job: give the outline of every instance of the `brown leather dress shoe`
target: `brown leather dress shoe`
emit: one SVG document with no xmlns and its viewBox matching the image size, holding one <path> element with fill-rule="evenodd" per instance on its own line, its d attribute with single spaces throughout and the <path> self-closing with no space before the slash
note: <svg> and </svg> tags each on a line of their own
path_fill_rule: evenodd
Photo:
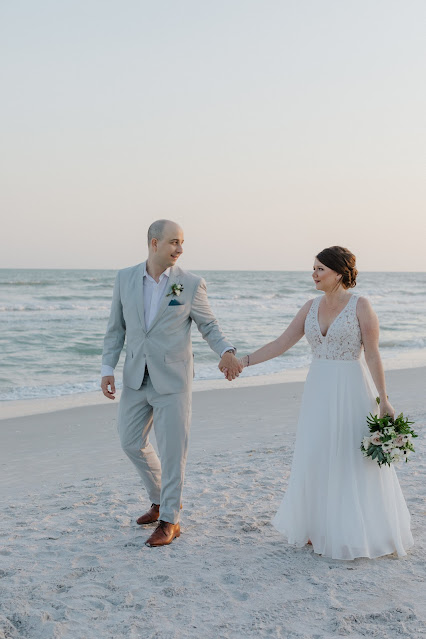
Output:
<svg viewBox="0 0 426 639">
<path fill-rule="evenodd" d="M 160 520 L 159 524 L 154 532 L 145 543 L 146 546 L 153 547 L 162 546 L 170 544 L 175 538 L 180 536 L 180 523 L 173 524 L 165 521 Z"/>
<path fill-rule="evenodd" d="M 159 515 L 160 507 L 159 505 L 153 503 L 148 511 L 144 514 L 139 517 L 136 521 L 137 525 L 142 525 L 151 523 L 155 522 L 159 519 Z"/>
</svg>

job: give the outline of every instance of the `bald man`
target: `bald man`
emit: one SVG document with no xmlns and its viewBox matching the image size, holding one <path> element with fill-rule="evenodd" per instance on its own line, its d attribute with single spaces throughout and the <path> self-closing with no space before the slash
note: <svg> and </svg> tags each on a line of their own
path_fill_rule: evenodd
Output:
<svg viewBox="0 0 426 639">
<path fill-rule="evenodd" d="M 151 503 L 150 509 L 136 520 L 140 526 L 158 521 L 156 529 L 145 543 L 152 547 L 167 545 L 180 535 L 179 521 L 191 416 L 193 366 L 191 326 L 193 320 L 211 349 L 221 357 L 219 367 L 226 370 L 226 377 L 231 380 L 238 376 L 243 368 L 235 356 L 235 349 L 222 333 L 209 305 L 205 281 L 200 277 L 179 268 L 176 263 L 183 251 L 184 235 L 181 226 L 169 220 L 158 220 L 148 228 L 148 258 L 144 263 L 118 271 L 115 283 L 110 316 L 104 341 L 101 388 L 106 398 L 115 399 L 115 386 L 114 371 L 127 335 L 126 356 L 123 373 L 123 389 L 119 406 L 118 429 L 122 448 L 133 463 L 145 486 Z M 149 440 L 149 433 L 154 426 L 160 460 Z"/>
</svg>

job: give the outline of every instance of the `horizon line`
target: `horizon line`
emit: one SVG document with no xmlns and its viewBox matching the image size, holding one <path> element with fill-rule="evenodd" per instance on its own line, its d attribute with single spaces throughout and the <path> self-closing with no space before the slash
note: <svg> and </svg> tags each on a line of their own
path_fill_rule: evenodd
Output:
<svg viewBox="0 0 426 639">
<path fill-rule="evenodd" d="M 33 270 L 46 271 L 117 271 L 128 267 L 104 268 L 96 268 L 92 267 L 88 268 L 74 267 L 0 267 L 0 271 L 4 270 L 29 271 Z M 228 269 L 194 268 L 192 269 L 182 269 L 191 271 L 218 272 L 273 272 L 282 273 L 286 272 L 305 273 L 310 273 L 312 269 L 239 269 L 241 268 Z M 365 270 L 359 272 L 361 273 L 426 273 L 426 270 L 377 270 Z M 132 266 L 138 266 L 136 264 Z"/>
</svg>

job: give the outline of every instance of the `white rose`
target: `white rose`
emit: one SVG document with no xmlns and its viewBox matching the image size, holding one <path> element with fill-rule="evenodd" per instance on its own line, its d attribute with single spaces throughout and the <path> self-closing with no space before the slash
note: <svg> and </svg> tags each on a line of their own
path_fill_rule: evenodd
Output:
<svg viewBox="0 0 426 639">
<path fill-rule="evenodd" d="M 367 436 L 363 438 L 363 448 L 366 450 L 368 450 L 370 443 L 370 437 L 367 437 Z"/>
<path fill-rule="evenodd" d="M 381 435 L 379 431 L 375 431 L 370 438 L 371 443 L 375 445 L 379 445 L 382 443 L 381 440 Z"/>
</svg>

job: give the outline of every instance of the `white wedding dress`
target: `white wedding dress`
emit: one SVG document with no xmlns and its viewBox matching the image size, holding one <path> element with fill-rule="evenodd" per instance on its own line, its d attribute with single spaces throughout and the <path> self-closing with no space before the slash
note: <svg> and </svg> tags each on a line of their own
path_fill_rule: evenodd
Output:
<svg viewBox="0 0 426 639">
<path fill-rule="evenodd" d="M 410 527 L 410 516 L 393 466 L 378 466 L 377 462 L 363 456 L 360 447 L 362 438 L 369 433 L 366 421 L 367 414 L 376 412 L 375 390 L 365 364 L 360 358 L 363 351 L 360 328 L 356 313 L 357 295 L 352 295 L 347 305 L 330 326 L 325 337 L 321 333 L 318 318 L 318 308 L 321 297 L 314 299 L 305 321 L 305 334 L 313 353 L 313 359 L 305 385 L 298 424 L 294 455 L 288 487 L 281 504 L 272 522 L 276 529 L 285 535 L 289 543 L 302 547 L 310 540 L 316 553 L 336 559 L 350 560 L 359 557 L 374 558 L 395 552 L 402 557 L 413 543 Z"/>
</svg>

